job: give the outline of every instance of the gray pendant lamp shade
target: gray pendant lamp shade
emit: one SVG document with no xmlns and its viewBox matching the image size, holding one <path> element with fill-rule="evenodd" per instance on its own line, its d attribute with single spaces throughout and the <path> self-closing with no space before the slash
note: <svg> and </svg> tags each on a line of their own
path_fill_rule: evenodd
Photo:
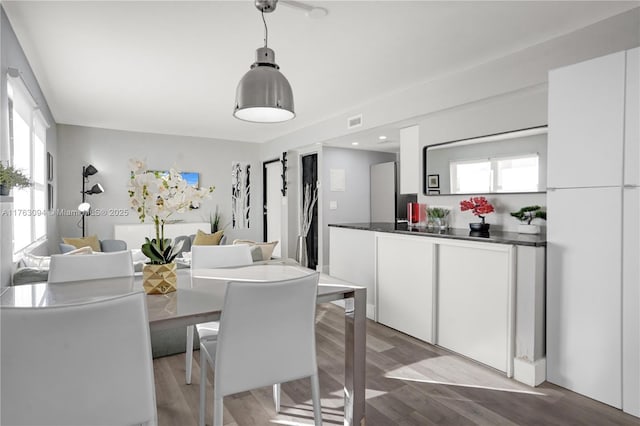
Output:
<svg viewBox="0 0 640 426">
<path fill-rule="evenodd" d="M 234 116 L 239 119 L 252 122 L 273 123 L 286 121 L 295 118 L 293 94 L 289 82 L 279 70 L 279 66 L 275 62 L 275 54 L 273 50 L 267 47 L 261 47 L 256 50 L 256 61 L 239 82 L 236 93 L 236 102 L 234 112 Z"/>
</svg>

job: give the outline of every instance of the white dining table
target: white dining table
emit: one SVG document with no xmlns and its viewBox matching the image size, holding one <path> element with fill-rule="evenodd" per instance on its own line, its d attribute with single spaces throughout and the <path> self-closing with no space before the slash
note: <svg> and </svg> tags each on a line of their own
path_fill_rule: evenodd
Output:
<svg viewBox="0 0 640 426">
<path fill-rule="evenodd" d="M 230 281 L 269 281 L 293 278 L 312 273 L 310 269 L 302 267 L 290 260 L 276 260 L 242 267 L 210 269 L 178 270 L 178 291 L 166 294 L 147 295 L 146 299 L 150 326 L 151 330 L 169 329 L 218 320 L 222 311 L 226 284 Z M 323 303 L 342 300 L 345 313 L 345 367 L 344 390 L 344 425 L 365 425 L 365 417 L 366 290 L 366 289 L 325 274 L 320 274 L 317 301 Z M 81 281 L 51 284 L 42 283 L 5 287 L 0 295 L 0 306 L 27 307 L 41 307 L 63 305 L 99 299 L 142 289 L 142 277 L 137 275 L 133 277 Z"/>
</svg>

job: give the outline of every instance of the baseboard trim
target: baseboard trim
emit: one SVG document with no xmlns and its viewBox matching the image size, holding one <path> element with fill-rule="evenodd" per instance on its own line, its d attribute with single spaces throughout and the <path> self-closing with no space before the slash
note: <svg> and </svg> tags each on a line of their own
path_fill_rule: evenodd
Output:
<svg viewBox="0 0 640 426">
<path fill-rule="evenodd" d="M 366 317 L 370 319 L 375 321 L 376 319 L 375 312 L 376 312 L 374 304 L 367 304 L 366 315 Z"/>
<path fill-rule="evenodd" d="M 546 358 L 542 358 L 536 361 L 530 362 L 522 359 L 514 358 L 514 373 L 513 378 L 518 381 L 533 387 L 537 386 L 546 380 Z"/>
</svg>

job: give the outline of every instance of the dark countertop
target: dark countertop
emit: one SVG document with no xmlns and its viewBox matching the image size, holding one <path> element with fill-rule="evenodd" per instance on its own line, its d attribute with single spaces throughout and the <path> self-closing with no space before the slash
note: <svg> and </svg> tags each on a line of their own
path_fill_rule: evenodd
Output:
<svg viewBox="0 0 640 426">
<path fill-rule="evenodd" d="M 522 234 L 514 232 L 491 231 L 487 234 L 483 235 L 471 235 L 471 231 L 467 229 L 450 228 L 445 231 L 428 230 L 425 228 L 410 227 L 405 223 L 375 222 L 377 223 L 359 223 L 329 224 L 330 227 L 334 227 L 378 232 L 382 232 L 442 238 L 475 241 L 502 244 L 509 244 L 527 246 L 546 246 L 546 234 Z"/>
</svg>

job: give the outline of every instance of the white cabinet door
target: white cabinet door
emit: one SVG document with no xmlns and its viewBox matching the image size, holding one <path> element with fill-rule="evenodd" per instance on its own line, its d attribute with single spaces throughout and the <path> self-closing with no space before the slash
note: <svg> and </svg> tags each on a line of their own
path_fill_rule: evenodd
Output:
<svg viewBox="0 0 640 426">
<path fill-rule="evenodd" d="M 625 175 L 624 183 L 627 185 L 640 185 L 640 47 L 627 51 L 626 93 L 625 106 Z"/>
<path fill-rule="evenodd" d="M 438 252 L 437 305 L 437 344 L 505 372 L 511 373 L 512 350 L 511 339 L 513 323 L 513 256 L 512 247 L 498 244 L 451 244 L 439 244 Z"/>
<path fill-rule="evenodd" d="M 330 234 L 329 269 L 330 275 L 352 283 L 356 285 L 366 287 L 367 291 L 367 317 L 375 320 L 375 233 L 371 231 L 358 230 L 334 227 L 329 227 Z"/>
<path fill-rule="evenodd" d="M 551 71 L 549 75 L 549 102 L 548 119 L 549 123 L 548 148 L 548 188 L 610 186 L 621 185 L 622 179 L 623 138 L 625 93 L 625 52 L 620 52 L 599 58 Z"/>
<path fill-rule="evenodd" d="M 381 323 L 427 342 L 433 343 L 433 261 L 434 245 L 429 238 L 376 233 L 377 264 L 376 275 L 378 296 L 377 305 L 378 310 L 377 319 Z"/>
<path fill-rule="evenodd" d="M 408 127 L 400 130 L 400 194 L 407 194 L 418 193 L 419 183 L 420 183 L 419 174 L 420 165 L 419 144 L 419 126 L 414 126 Z"/>
<path fill-rule="evenodd" d="M 622 328 L 623 332 L 622 336 L 623 342 L 622 350 L 623 376 L 623 396 L 622 407 L 624 411 L 634 415 L 640 417 L 640 187 L 625 188 L 623 194 L 624 209 L 623 214 L 623 269 L 622 304 L 623 321 Z"/>
<path fill-rule="evenodd" d="M 552 190 L 547 193 L 548 228 L 547 235 L 547 380 L 561 386 L 616 407 L 621 408 L 621 357 L 622 335 L 621 312 L 622 308 L 621 297 L 622 197 L 622 188 L 593 188 Z"/>
</svg>

